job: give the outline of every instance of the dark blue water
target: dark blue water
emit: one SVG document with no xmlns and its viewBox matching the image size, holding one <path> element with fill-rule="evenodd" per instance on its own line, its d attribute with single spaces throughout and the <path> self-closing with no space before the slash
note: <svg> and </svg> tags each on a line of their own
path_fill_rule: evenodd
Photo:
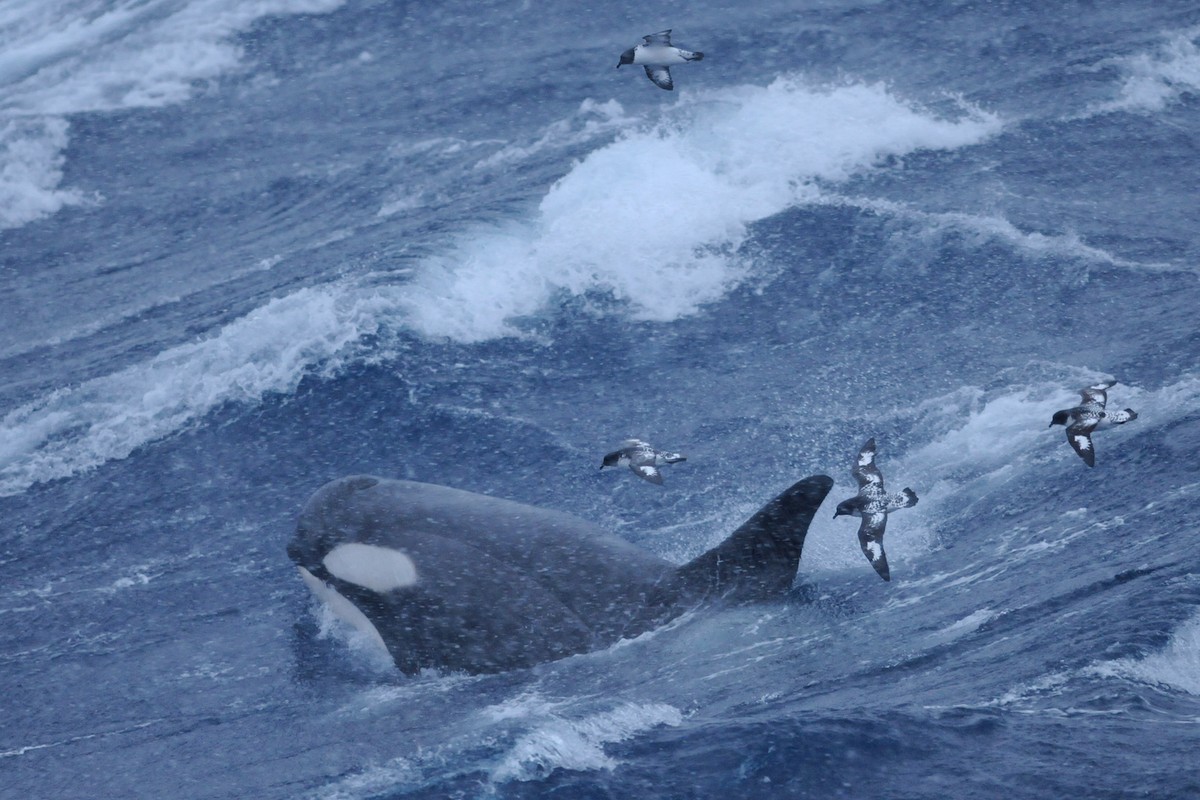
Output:
<svg viewBox="0 0 1200 800">
<path fill-rule="evenodd" d="M 1200 527 L 1200 167 L 1200 9 L 1193 3 L 608 3 L 404 3 L 363 0 L 11 0 L 0 8 L 0 673 L 0 796 L 18 798 L 768 797 L 933 798 L 1200 798 L 1200 576 L 1194 559 Z M 299 506 L 322 482 L 354 471 L 430 481 L 575 512 L 679 563 L 714 544 L 778 491 L 814 471 L 835 476 L 834 500 L 854 494 L 850 463 L 870 435 L 890 487 L 913 486 L 922 500 L 888 523 L 891 583 L 880 582 L 858 550 L 855 521 L 818 514 L 792 594 L 779 604 L 696 614 L 610 649 L 499 676 L 404 675 L 312 601 L 284 552 Z M 1081 387 L 1111 378 L 1110 407 L 1137 409 L 1137 421 L 1096 435 L 1097 467 L 1088 470 L 1048 421 Z M 642 35 L 666 28 L 706 60 L 675 68 L 673 94 L 614 64 Z M 688 454 L 660 488 L 597 466 L 602 454 L 630 435 Z"/>
</svg>

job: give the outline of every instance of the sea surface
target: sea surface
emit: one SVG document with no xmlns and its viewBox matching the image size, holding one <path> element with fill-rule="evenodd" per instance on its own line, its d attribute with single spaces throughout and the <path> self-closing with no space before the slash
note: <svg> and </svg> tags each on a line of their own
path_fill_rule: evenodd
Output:
<svg viewBox="0 0 1200 800">
<path fill-rule="evenodd" d="M 547 2 L 351 0 L 0 0 L 0 796 L 7 798 L 888 798 L 1200 798 L 1200 8 L 1194 0 L 939 2 Z M 837 484 L 812 527 L 793 591 L 775 604 L 691 612 L 668 626 L 601 651 L 500 675 L 404 674 L 314 602 L 284 552 L 300 506 L 326 480 L 362 472 L 433 482 L 574 512 L 675 563 L 697 556 L 799 477 L 826 472 Z M 886 541 L 893 580 L 881 582 L 858 549 L 856 520 L 832 517 L 834 503 L 857 492 L 849 467 L 869 436 L 890 490 L 913 487 L 921 502 L 890 517 Z M 1088 469 L 1048 420 L 1084 387 L 1110 379 L 1109 408 L 1135 408 L 1136 421 L 1095 434 L 1096 467 Z M 675 92 L 658 90 L 639 67 L 615 69 L 621 51 L 665 28 L 705 60 L 673 68 Z M 598 463 L 630 435 L 687 455 L 658 487 Z"/>
</svg>

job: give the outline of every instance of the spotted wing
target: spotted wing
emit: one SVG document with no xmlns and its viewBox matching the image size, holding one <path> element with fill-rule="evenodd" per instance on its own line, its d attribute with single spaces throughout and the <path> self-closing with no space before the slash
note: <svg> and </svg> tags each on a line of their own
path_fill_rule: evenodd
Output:
<svg viewBox="0 0 1200 800">
<path fill-rule="evenodd" d="M 885 530 L 887 517 L 886 513 L 864 513 L 858 533 L 861 548 L 865 556 L 882 579 L 886 581 L 891 580 L 886 556 L 882 542 Z"/>
<path fill-rule="evenodd" d="M 873 437 L 864 444 L 859 453 L 855 465 L 851 470 L 858 483 L 860 491 L 869 487 L 881 493 L 883 489 L 883 479 L 881 474 L 874 463 L 876 452 L 875 441 Z"/>
<path fill-rule="evenodd" d="M 626 450 L 628 457 L 634 465 L 649 464 L 653 465 L 659 463 L 657 451 L 647 443 L 635 440 L 631 440 Z"/>
<path fill-rule="evenodd" d="M 1095 459 L 1094 449 L 1090 433 L 1096 426 L 1096 420 L 1086 420 L 1068 427 L 1066 433 L 1069 442 L 1075 451 L 1089 467 L 1094 467 Z"/>
<path fill-rule="evenodd" d="M 645 66 L 645 70 L 648 78 L 656 85 L 665 90 L 673 90 L 673 81 L 667 66 Z"/>
<path fill-rule="evenodd" d="M 659 469 L 651 464 L 631 464 L 630 468 L 640 477 L 652 483 L 659 485 L 663 485 L 663 478 Z"/>
<path fill-rule="evenodd" d="M 1116 381 L 1108 381 L 1085 388 L 1080 390 L 1083 406 L 1098 409 L 1104 409 L 1107 399 L 1107 389 L 1115 385 Z"/>
<path fill-rule="evenodd" d="M 644 36 L 643 39 L 644 44 L 650 46 L 671 46 L 671 42 L 670 38 L 672 29 L 662 31 Z"/>
</svg>

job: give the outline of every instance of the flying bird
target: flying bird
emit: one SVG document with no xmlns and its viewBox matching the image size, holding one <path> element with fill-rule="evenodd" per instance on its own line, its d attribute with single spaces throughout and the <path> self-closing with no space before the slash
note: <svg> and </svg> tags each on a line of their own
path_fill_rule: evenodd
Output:
<svg viewBox="0 0 1200 800">
<path fill-rule="evenodd" d="M 675 65 L 703 59 L 704 53 L 685 50 L 672 46 L 670 39 L 671 29 L 644 36 L 643 43 L 627 50 L 621 56 L 617 67 L 628 64 L 643 65 L 647 76 L 654 84 L 665 90 L 673 90 L 673 81 L 668 67 Z"/>
<path fill-rule="evenodd" d="M 627 466 L 640 477 L 654 484 L 663 485 L 663 478 L 659 466 L 686 460 L 685 456 L 672 452 L 658 451 L 645 442 L 635 439 L 629 439 L 622 443 L 621 448 L 605 455 L 600 469 L 610 466 Z"/>
<path fill-rule="evenodd" d="M 861 449 L 852 472 L 858 483 L 859 494 L 838 504 L 834 517 L 848 515 L 862 518 L 858 533 L 859 542 L 865 556 L 883 580 L 890 581 L 890 575 L 883 540 L 888 514 L 898 509 L 914 506 L 919 500 L 913 489 L 907 488 L 897 494 L 889 495 L 884 491 L 883 477 L 874 463 L 876 454 L 875 440 L 871 437 Z"/>
<path fill-rule="evenodd" d="M 1094 467 L 1095 455 L 1091 434 L 1096 430 L 1131 421 L 1138 418 L 1137 412 L 1129 408 L 1114 412 L 1107 412 L 1105 408 L 1107 400 L 1107 390 L 1117 383 L 1109 380 L 1080 390 L 1082 401 L 1080 405 L 1055 412 L 1049 426 L 1066 425 L 1066 437 L 1071 446 L 1089 467 Z"/>
</svg>

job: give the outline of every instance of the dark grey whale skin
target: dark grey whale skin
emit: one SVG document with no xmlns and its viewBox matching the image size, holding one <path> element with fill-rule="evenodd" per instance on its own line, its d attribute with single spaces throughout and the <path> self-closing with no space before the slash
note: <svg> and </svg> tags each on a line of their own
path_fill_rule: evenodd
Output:
<svg viewBox="0 0 1200 800">
<path fill-rule="evenodd" d="M 782 596 L 792 585 L 810 522 L 832 486 L 832 479 L 821 474 L 802 479 L 772 500 L 718 546 L 681 566 L 674 565 L 573 515 L 437 485 L 359 475 L 334 480 L 316 491 L 303 509 L 288 551 L 290 558 L 353 602 L 374 623 L 400 670 L 411 675 L 427 668 L 476 674 L 513 670 L 604 647 L 654 628 L 699 605 L 716 601 L 763 601 Z M 419 578 L 414 586 L 379 593 L 333 577 L 325 567 L 322 558 L 337 545 L 354 542 L 401 550 L 414 561 Z"/>
</svg>

